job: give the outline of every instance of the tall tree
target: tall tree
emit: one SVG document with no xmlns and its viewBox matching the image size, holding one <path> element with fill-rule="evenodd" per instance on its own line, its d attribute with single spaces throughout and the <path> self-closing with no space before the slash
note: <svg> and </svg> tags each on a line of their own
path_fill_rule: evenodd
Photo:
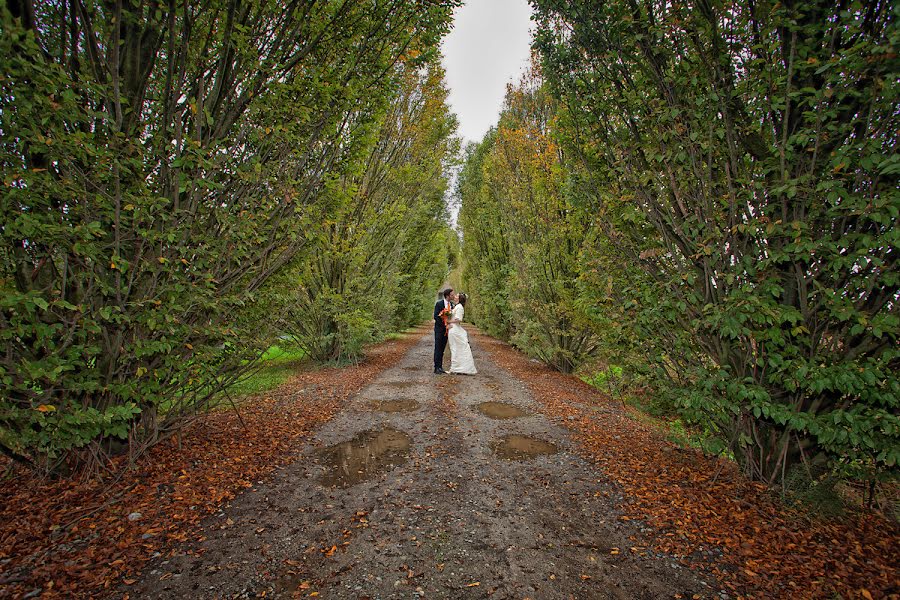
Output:
<svg viewBox="0 0 900 600">
<path fill-rule="evenodd" d="M 581 248 L 587 229 L 584 213 L 574 210 L 566 182 L 568 173 L 563 152 L 551 136 L 551 126 L 555 113 L 555 105 L 537 69 L 531 69 L 519 84 L 508 88 L 505 105 L 497 129 L 488 134 L 480 147 L 471 152 L 459 186 L 462 205 L 460 218 L 467 261 L 466 279 L 476 291 L 473 313 L 493 331 L 502 334 L 506 327 L 513 342 L 560 370 L 568 373 L 595 350 L 595 337 L 591 321 L 580 309 L 577 300 L 582 264 Z"/>
<path fill-rule="evenodd" d="M 589 191 L 597 224 L 614 251 L 642 270 L 656 289 L 644 296 L 637 285 L 630 300 L 644 322 L 672 327 L 683 344 L 676 349 L 687 372 L 676 392 L 684 409 L 705 415 L 729 441 L 750 475 L 768 482 L 781 481 L 792 466 L 830 456 L 848 465 L 894 466 L 900 456 L 898 320 L 897 216 L 900 212 L 899 161 L 895 148 L 900 127 L 897 5 L 879 0 L 856 2 L 661 2 L 653 0 L 576 1 L 534 0 L 538 24 L 537 43 L 547 76 L 562 104 L 559 135 L 580 160 L 581 185 Z"/>
<path fill-rule="evenodd" d="M 361 156 L 356 169 L 344 175 L 329 192 L 334 206 L 311 246 L 298 257 L 292 283 L 283 283 L 282 326 L 302 348 L 319 360 L 355 359 L 360 355 L 363 342 L 394 329 L 422 321 L 433 293 L 447 274 L 447 257 L 443 247 L 444 233 L 448 227 L 444 202 L 449 162 L 457 152 L 456 122 L 446 103 L 447 94 L 440 65 L 433 60 L 425 65 L 413 64 L 397 66 L 400 86 L 381 117 L 365 155 Z"/>
<path fill-rule="evenodd" d="M 491 129 L 479 143 L 470 143 L 466 149 L 464 161 L 458 177 L 455 193 L 459 206 L 459 224 L 462 235 L 462 285 L 471 298 L 469 318 L 488 333 L 508 340 L 513 332 L 508 283 L 512 271 L 507 240 L 499 208 L 485 182 L 484 173 L 487 157 L 491 154 L 496 138 L 496 130 Z"/>
<path fill-rule="evenodd" d="M 417 53 L 426 60 L 449 23 L 453 2 L 409 1 L 241 2 L 226 0 L 163 3 L 137 0 L 94 3 L 80 1 L 10 2 L 2 10 L 0 102 L 0 166 L 5 187 L 2 204 L 2 314 L 0 448 L 17 458 L 51 467 L 63 459 L 98 459 L 110 438 L 127 438 L 134 453 L 168 435 L 206 407 L 252 357 L 266 321 L 234 322 L 235 313 L 254 301 L 253 293 L 305 246 L 322 210 L 322 190 L 351 165 L 374 119 L 395 86 L 395 65 Z"/>
</svg>

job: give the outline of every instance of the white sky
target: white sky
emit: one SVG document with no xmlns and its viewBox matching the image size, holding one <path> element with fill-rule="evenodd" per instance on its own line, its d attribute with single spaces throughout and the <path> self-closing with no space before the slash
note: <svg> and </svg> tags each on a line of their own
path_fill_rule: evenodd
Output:
<svg viewBox="0 0 900 600">
<path fill-rule="evenodd" d="M 531 9 L 526 0 L 468 0 L 456 10 L 453 30 L 444 40 L 442 46 L 447 83 L 450 91 L 448 101 L 459 122 L 459 132 L 464 144 L 470 141 L 479 141 L 490 127 L 496 124 L 502 106 L 507 84 L 518 80 L 528 63 L 530 55 L 530 23 Z"/>
</svg>

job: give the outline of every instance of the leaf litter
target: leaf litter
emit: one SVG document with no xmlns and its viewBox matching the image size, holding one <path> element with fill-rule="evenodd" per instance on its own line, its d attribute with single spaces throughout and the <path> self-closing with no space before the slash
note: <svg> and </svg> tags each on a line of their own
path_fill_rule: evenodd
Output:
<svg viewBox="0 0 900 600">
<path fill-rule="evenodd" d="M 398 360 L 420 335 L 376 347 L 361 366 L 301 373 L 278 390 L 240 406 L 246 429 L 234 413 L 214 413 L 185 433 L 180 451 L 174 440 L 160 445 L 112 484 L 40 480 L 19 472 L 0 486 L 0 565 L 0 596 L 18 596 L 40 589 L 45 597 L 94 597 L 134 583 L 142 566 L 157 553 L 171 555 L 182 542 L 201 540 L 199 520 L 296 457 L 295 449 L 342 406 L 342 402 Z M 624 407 L 574 378 L 540 367 L 505 344 L 474 333 L 478 344 L 489 350 L 493 361 L 527 385 L 548 415 L 559 420 L 572 431 L 583 455 L 599 465 L 626 494 L 621 522 L 636 521 L 652 527 L 653 547 L 716 576 L 735 597 L 810 597 L 885 598 L 896 594 L 897 529 L 874 514 L 858 514 L 842 521 L 810 520 L 780 506 L 767 490 L 743 478 L 732 464 L 723 464 L 696 451 L 677 448 L 649 426 L 634 419 Z M 437 386 L 446 389 L 436 409 L 455 418 L 452 397 L 455 381 L 443 380 Z M 606 547 L 607 556 L 648 555 L 644 539 L 630 547 Z M 325 560 L 333 561 L 346 543 L 329 543 L 318 550 Z M 305 578 L 294 584 L 307 595 L 317 594 Z M 355 518 L 356 527 L 368 527 L 368 514 L 364 511 Z M 476 588 L 482 581 L 473 577 L 462 585 Z M 434 446 L 426 452 L 438 454 L 446 449 Z M 580 573 L 581 582 L 591 581 L 591 575 Z M 610 496 L 602 489 L 593 495 Z"/>
<path fill-rule="evenodd" d="M 144 564 L 158 553 L 170 552 L 181 543 L 197 537 L 201 520 L 245 489 L 271 476 L 277 468 L 297 458 L 295 451 L 315 428 L 332 418 L 344 401 L 396 363 L 421 336 L 412 334 L 371 347 L 361 363 L 343 368 L 325 368 L 299 372 L 276 390 L 246 399 L 235 411 L 215 411 L 182 432 L 181 440 L 171 439 L 154 447 L 130 469 L 124 457 L 114 460 L 115 477 L 90 481 L 42 478 L 17 468 L 0 486 L 0 598 L 37 593 L 45 597 L 85 598 L 111 593 L 121 582 L 128 586 Z"/>
<path fill-rule="evenodd" d="M 701 451 L 677 447 L 648 425 L 638 420 L 636 412 L 578 379 L 534 363 L 507 344 L 475 332 L 478 343 L 490 349 L 494 362 L 526 383 L 549 416 L 559 419 L 571 430 L 583 454 L 594 461 L 627 493 L 622 520 L 638 519 L 655 529 L 654 547 L 714 575 L 734 596 L 756 598 L 788 597 L 801 598 L 898 598 L 898 586 L 900 534 L 896 525 L 875 513 L 860 512 L 840 519 L 813 518 L 784 506 L 764 485 L 748 480 L 730 460 L 707 457 Z"/>
</svg>

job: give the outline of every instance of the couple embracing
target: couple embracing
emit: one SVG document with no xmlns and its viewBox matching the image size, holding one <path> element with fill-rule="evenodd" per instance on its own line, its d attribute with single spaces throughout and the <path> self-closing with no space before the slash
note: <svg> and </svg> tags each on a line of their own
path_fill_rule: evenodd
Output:
<svg viewBox="0 0 900 600">
<path fill-rule="evenodd" d="M 444 350 L 449 341 L 451 356 L 450 373 L 475 375 L 477 372 L 468 339 L 468 335 L 462 324 L 467 296 L 463 293 L 456 293 L 450 287 L 442 292 L 442 297 L 435 305 L 434 313 L 435 327 L 434 374 L 446 374 L 442 367 Z"/>
</svg>

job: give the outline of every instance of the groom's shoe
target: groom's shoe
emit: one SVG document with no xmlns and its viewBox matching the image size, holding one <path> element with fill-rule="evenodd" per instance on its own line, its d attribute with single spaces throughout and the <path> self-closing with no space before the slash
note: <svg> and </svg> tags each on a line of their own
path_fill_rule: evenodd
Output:
<svg viewBox="0 0 900 600">
<path fill-rule="evenodd" d="M 447 374 L 446 373 L 442 368 L 438 368 L 434 370 L 434 374 L 439 375 Z"/>
</svg>

